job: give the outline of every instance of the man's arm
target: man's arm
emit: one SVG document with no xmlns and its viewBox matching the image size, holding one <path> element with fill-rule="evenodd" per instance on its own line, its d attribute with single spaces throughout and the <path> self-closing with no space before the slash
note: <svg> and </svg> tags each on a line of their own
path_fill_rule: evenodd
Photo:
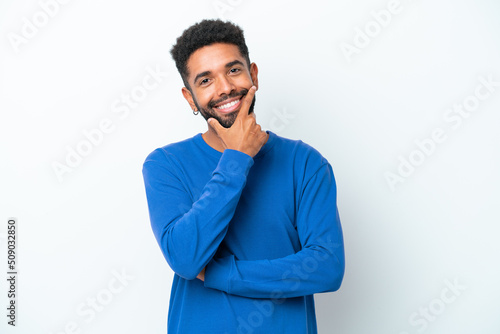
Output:
<svg viewBox="0 0 500 334">
<path fill-rule="evenodd" d="M 212 259 L 207 266 L 204 275 L 204 283 L 206 287 L 220 290 L 235 295 L 254 298 L 284 298 L 310 295 L 316 293 L 334 291 L 340 287 L 344 273 L 345 263 L 342 231 L 336 203 L 336 187 L 332 169 L 327 162 L 310 178 L 305 187 L 297 210 L 297 228 L 302 248 L 299 252 L 279 259 L 250 261 L 238 260 L 233 256 Z"/>
<path fill-rule="evenodd" d="M 193 202 L 189 193 L 185 190 L 182 182 L 173 172 L 165 152 L 158 148 L 146 160 L 143 167 L 143 173 L 152 229 L 165 258 L 174 272 L 185 279 L 194 279 L 212 258 L 226 233 L 228 225 L 233 216 L 242 191 L 245 185 L 248 172 L 253 163 L 253 159 L 244 153 L 233 150 L 225 150 L 220 159 L 217 168 L 213 171 L 212 176 L 202 190 L 199 198 Z"/>
</svg>

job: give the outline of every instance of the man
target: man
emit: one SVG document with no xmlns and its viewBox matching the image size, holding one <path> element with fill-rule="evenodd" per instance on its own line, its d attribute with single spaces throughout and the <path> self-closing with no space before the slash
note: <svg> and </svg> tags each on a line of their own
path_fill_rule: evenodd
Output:
<svg viewBox="0 0 500 334">
<path fill-rule="evenodd" d="M 175 273 L 171 294 L 168 318 L 168 333 L 218 333 L 317 333 L 313 294 L 338 290 L 344 275 L 344 253 L 342 232 L 336 204 L 336 187 L 331 165 L 316 150 L 301 141 L 285 139 L 269 131 L 263 131 L 256 121 L 254 110 L 256 91 L 258 87 L 258 67 L 250 61 L 242 30 L 234 24 L 217 20 L 205 20 L 186 30 L 178 39 L 171 52 L 185 85 L 182 93 L 195 114 L 199 112 L 207 120 L 208 132 L 156 149 L 145 160 L 143 171 L 152 229 L 166 260 Z"/>
</svg>

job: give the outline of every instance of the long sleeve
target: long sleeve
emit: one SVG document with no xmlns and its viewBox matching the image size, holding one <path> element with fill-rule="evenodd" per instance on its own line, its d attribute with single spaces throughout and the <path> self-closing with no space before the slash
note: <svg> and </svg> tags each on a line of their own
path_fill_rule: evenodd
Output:
<svg viewBox="0 0 500 334">
<path fill-rule="evenodd" d="M 297 207 L 297 231 L 301 245 L 301 250 L 289 256 L 268 260 L 239 260 L 233 255 L 220 258 L 213 258 L 206 267 L 204 287 L 220 290 L 230 294 L 254 298 L 271 298 L 276 299 L 310 295 L 316 293 L 334 291 L 340 287 L 344 275 L 345 263 L 342 231 L 336 201 L 336 186 L 332 169 L 329 163 L 324 163 L 306 183 L 300 191 Z"/>
<path fill-rule="evenodd" d="M 152 229 L 163 254 L 168 263 L 174 272 L 185 279 L 194 279 L 212 258 L 227 232 L 228 225 L 233 216 L 242 191 L 245 186 L 248 173 L 253 163 L 252 158 L 244 153 L 233 150 L 225 150 L 210 178 L 200 193 L 198 198 L 193 198 L 192 188 L 188 190 L 186 177 L 176 163 L 175 157 L 171 156 L 162 149 L 157 149 L 150 154 L 143 165 L 143 174 Z"/>
</svg>

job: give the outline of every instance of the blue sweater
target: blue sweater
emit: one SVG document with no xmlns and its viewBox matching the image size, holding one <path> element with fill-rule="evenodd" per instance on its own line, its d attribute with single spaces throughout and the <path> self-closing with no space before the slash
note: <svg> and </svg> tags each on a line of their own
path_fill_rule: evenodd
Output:
<svg viewBox="0 0 500 334">
<path fill-rule="evenodd" d="M 268 131 L 269 139 L 256 156 L 252 157 L 239 151 L 227 149 L 222 153 L 209 146 L 200 135 L 155 150 L 147 158 L 143 167 L 143 173 L 152 229 L 165 258 L 175 274 L 171 291 L 168 324 L 168 334 L 283 333 L 317 333 L 313 294 L 338 290 L 344 275 L 344 252 L 342 232 L 336 202 L 336 186 L 331 166 L 316 150 L 301 141 L 289 140 Z M 206 267 L 205 282 L 195 278 Z"/>
</svg>

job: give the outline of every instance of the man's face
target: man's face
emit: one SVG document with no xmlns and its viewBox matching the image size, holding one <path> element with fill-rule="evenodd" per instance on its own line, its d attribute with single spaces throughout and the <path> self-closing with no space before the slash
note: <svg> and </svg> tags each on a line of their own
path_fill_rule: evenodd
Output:
<svg viewBox="0 0 500 334">
<path fill-rule="evenodd" d="M 187 80 L 190 86 L 190 91 L 185 86 L 182 90 L 184 96 L 194 110 L 195 106 L 206 120 L 212 117 L 218 120 L 221 125 L 227 128 L 231 127 L 234 122 L 242 104 L 242 99 L 254 84 L 258 89 L 257 67 L 253 62 L 248 69 L 247 63 L 236 45 L 223 43 L 217 43 L 197 49 L 189 58 L 187 64 L 189 74 Z M 255 97 L 248 112 L 253 112 Z"/>
</svg>

